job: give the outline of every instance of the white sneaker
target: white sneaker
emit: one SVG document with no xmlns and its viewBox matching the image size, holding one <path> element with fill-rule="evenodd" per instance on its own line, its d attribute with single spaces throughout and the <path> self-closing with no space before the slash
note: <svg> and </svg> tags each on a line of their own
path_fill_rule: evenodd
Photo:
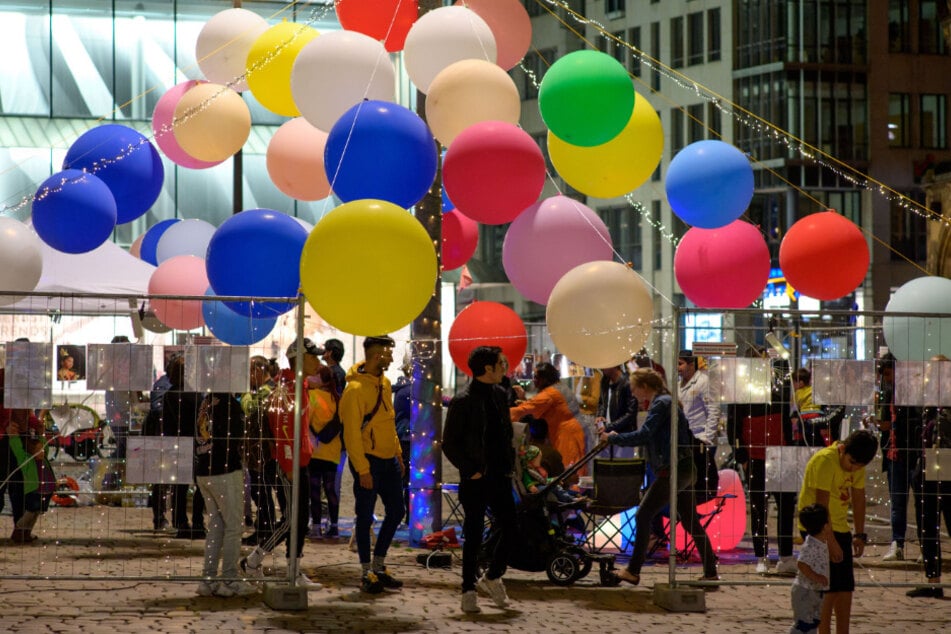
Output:
<svg viewBox="0 0 951 634">
<path fill-rule="evenodd" d="M 903 547 L 899 545 L 897 541 L 892 541 L 888 550 L 882 557 L 882 561 L 903 561 L 904 559 Z"/>
<path fill-rule="evenodd" d="M 309 591 L 316 591 L 322 589 L 322 584 L 318 582 L 312 580 L 305 574 L 301 570 L 298 573 L 296 585 L 306 588 Z"/>
<path fill-rule="evenodd" d="M 208 597 L 215 595 L 218 586 L 218 582 L 208 581 L 200 581 L 196 592 L 197 596 Z"/>
<path fill-rule="evenodd" d="M 503 608 L 508 604 L 508 598 L 501 578 L 495 579 L 490 579 L 483 575 L 476 583 L 477 588 L 489 596 L 498 607 Z"/>
<path fill-rule="evenodd" d="M 768 573 L 769 566 L 769 562 L 768 558 L 764 557 L 757 561 L 755 570 L 756 574 L 764 575 Z"/>
<path fill-rule="evenodd" d="M 247 596 L 256 592 L 257 590 L 255 586 L 249 583 L 242 581 L 233 581 L 229 582 L 219 583 L 215 593 L 216 596 L 226 598 L 237 596 Z"/>
<path fill-rule="evenodd" d="M 478 605 L 478 594 L 474 591 L 467 591 L 462 594 L 462 600 L 461 604 L 463 612 L 469 614 L 480 613 L 481 609 Z"/>
<path fill-rule="evenodd" d="M 780 558 L 774 570 L 774 573 L 780 575 L 795 575 L 798 571 L 798 564 L 796 558 L 792 556 L 779 557 Z"/>
</svg>

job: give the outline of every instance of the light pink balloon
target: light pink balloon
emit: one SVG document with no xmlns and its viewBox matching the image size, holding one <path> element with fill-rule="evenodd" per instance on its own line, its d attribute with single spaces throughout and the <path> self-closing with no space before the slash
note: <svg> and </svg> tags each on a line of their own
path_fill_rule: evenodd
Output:
<svg viewBox="0 0 951 634">
<path fill-rule="evenodd" d="M 207 82 L 195 80 L 190 80 L 176 85 L 165 92 L 156 104 L 152 120 L 152 128 L 155 141 L 160 149 L 171 161 L 183 167 L 195 169 L 205 169 L 219 164 L 224 161 L 208 162 L 194 158 L 182 149 L 175 137 L 172 124 L 176 107 L 184 94 L 194 86 Z"/>
<path fill-rule="evenodd" d="M 675 276 L 686 297 L 702 308 L 745 308 L 760 296 L 768 281 L 770 265 L 769 250 L 763 237 L 757 227 L 741 220 L 736 220 L 726 226 L 714 229 L 690 228 L 680 241 L 674 259 Z"/>
<path fill-rule="evenodd" d="M 129 254 L 137 258 L 141 258 L 141 246 L 143 241 L 146 234 L 143 233 L 130 245 Z"/>
<path fill-rule="evenodd" d="M 456 0 L 455 5 L 464 5 L 481 17 L 487 24 L 495 37 L 497 49 L 497 65 L 506 70 L 510 70 L 522 60 L 531 45 L 532 30 L 530 17 L 520 0 Z"/>
<path fill-rule="evenodd" d="M 479 231 L 477 222 L 456 211 L 450 211 L 442 215 L 442 270 L 452 270 L 460 267 L 470 259 L 477 248 Z"/>
<path fill-rule="evenodd" d="M 541 304 L 547 304 L 553 288 L 565 273 L 580 265 L 595 261 L 613 259 L 613 247 L 608 229 L 597 213 L 583 204 L 568 197 L 559 195 L 546 199 L 528 207 L 516 218 L 507 231 L 503 245 L 503 265 L 511 283 L 526 298 Z"/>
<path fill-rule="evenodd" d="M 328 133 L 314 127 L 304 117 L 297 117 L 286 122 L 276 131 L 268 145 L 266 156 L 267 171 L 272 181 L 281 192 L 295 199 L 305 201 L 316 201 L 327 197 L 331 190 L 324 167 L 324 151 Z"/>
<path fill-rule="evenodd" d="M 203 296 L 209 286 L 204 259 L 189 255 L 184 255 L 171 258 L 161 263 L 151 276 L 148 288 L 149 295 L 174 295 Z M 181 330 L 191 330 L 203 326 L 202 302 L 198 300 L 160 299 L 151 299 L 150 304 L 158 319 L 168 327 Z"/>
</svg>

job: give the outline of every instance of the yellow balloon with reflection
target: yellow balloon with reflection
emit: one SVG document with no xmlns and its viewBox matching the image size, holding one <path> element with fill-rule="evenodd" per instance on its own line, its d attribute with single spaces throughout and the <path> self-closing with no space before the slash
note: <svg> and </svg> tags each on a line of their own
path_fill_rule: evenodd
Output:
<svg viewBox="0 0 951 634">
<path fill-rule="evenodd" d="M 572 187 L 585 194 L 600 198 L 613 198 L 630 192 L 646 182 L 658 165 L 663 153 L 663 131 L 659 117 L 647 99 L 637 93 L 633 112 L 629 122 L 619 135 L 602 145 L 587 147 L 571 145 L 548 132 L 548 149 L 553 164 L 559 175 Z"/>
<path fill-rule="evenodd" d="M 210 83 L 199 83 L 186 91 L 176 105 L 173 122 L 173 134 L 181 149 L 191 157 L 206 162 L 220 162 L 232 156 L 241 149 L 250 134 L 251 116 L 247 105 L 238 93 L 226 86 Z"/>
<path fill-rule="evenodd" d="M 291 75 L 294 63 L 302 48 L 320 33 L 306 24 L 292 23 L 285 21 L 270 28 L 259 37 L 250 48 L 246 63 L 246 81 L 252 93 L 261 105 L 277 114 L 290 117 L 300 116 L 300 112 L 294 102 L 291 89 Z"/>
<path fill-rule="evenodd" d="M 308 302 L 320 317 L 339 330 L 357 335 L 372 336 L 393 332 L 408 324 L 421 313 L 434 293 L 437 270 L 435 246 L 423 226 L 406 210 L 389 202 L 370 199 L 361 199 L 346 203 L 334 209 L 318 222 L 307 239 L 301 257 L 300 274 L 302 289 Z"/>
</svg>

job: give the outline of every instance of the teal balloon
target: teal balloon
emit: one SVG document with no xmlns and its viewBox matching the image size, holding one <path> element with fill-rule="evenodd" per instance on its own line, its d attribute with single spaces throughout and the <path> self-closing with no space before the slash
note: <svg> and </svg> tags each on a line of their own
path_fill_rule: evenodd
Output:
<svg viewBox="0 0 951 634">
<path fill-rule="evenodd" d="M 894 294 L 886 306 L 883 321 L 884 336 L 890 352 L 900 361 L 928 361 L 939 353 L 951 358 L 951 316 L 951 279 L 934 276 L 915 278 L 901 286 Z M 930 316 L 896 316 L 888 313 L 930 313 Z"/>
<path fill-rule="evenodd" d="M 540 86 L 539 95 L 539 107 L 542 118 L 551 132 L 560 139 L 572 145 L 590 147 L 604 144 L 618 135 L 627 125 L 633 112 L 635 96 L 632 80 L 624 66 L 611 56 L 597 51 L 583 50 L 568 54 L 556 61 L 546 72 Z"/>
<path fill-rule="evenodd" d="M 238 314 L 221 301 L 213 300 L 203 300 L 202 305 L 202 311 L 205 323 L 214 336 L 220 340 L 231 345 L 251 345 L 265 338 L 273 329 L 276 324 L 277 317 L 250 317 Z M 206 291 L 205 296 L 215 296 L 214 290 L 210 288 Z"/>
</svg>

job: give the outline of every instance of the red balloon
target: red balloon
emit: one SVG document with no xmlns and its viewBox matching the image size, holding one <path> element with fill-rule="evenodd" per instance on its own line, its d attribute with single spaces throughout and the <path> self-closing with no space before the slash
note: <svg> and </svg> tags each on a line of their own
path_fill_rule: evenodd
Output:
<svg viewBox="0 0 951 634">
<path fill-rule="evenodd" d="M 478 223 L 462 214 L 456 211 L 450 211 L 442 215 L 442 270 L 450 270 L 458 268 L 467 262 L 475 252 L 478 242 Z"/>
<path fill-rule="evenodd" d="M 359 32 L 383 42 L 387 51 L 396 52 L 403 49 L 408 32 L 417 19 L 419 11 L 417 0 L 335 0 L 335 8 L 338 20 L 344 29 Z"/>
<path fill-rule="evenodd" d="M 446 153 L 443 168 L 443 177 L 446 193 L 457 209 L 472 219 L 485 224 L 504 224 L 512 221 L 525 209 L 536 202 L 545 184 L 546 166 L 542 152 L 531 136 L 516 125 L 498 121 L 484 121 L 470 126 L 461 132 L 451 143 Z"/>
<path fill-rule="evenodd" d="M 467 364 L 470 351 L 479 346 L 500 346 L 513 368 L 521 361 L 527 347 L 527 334 L 523 322 L 513 310 L 499 303 L 487 301 L 473 303 L 459 313 L 449 331 L 449 351 L 455 365 L 467 375 L 472 376 Z"/>
<path fill-rule="evenodd" d="M 745 493 L 738 473 L 731 469 L 719 470 L 718 497 L 733 495 L 723 500 L 721 511 L 714 516 L 705 530 L 715 553 L 734 550 L 744 536 L 747 526 Z M 708 516 L 722 500 L 713 499 L 696 507 L 699 515 Z M 687 545 L 687 535 L 682 523 L 678 522 L 677 529 L 677 550 L 685 550 Z M 669 520 L 664 519 L 664 528 L 669 531 Z"/>
<path fill-rule="evenodd" d="M 840 298 L 855 290 L 866 276 L 870 261 L 869 249 L 863 233 L 853 222 L 832 210 L 805 216 L 791 226 L 781 244 L 779 255 L 780 266 L 788 283 L 797 291 L 806 296 L 822 300 L 832 300 Z"/>
</svg>

